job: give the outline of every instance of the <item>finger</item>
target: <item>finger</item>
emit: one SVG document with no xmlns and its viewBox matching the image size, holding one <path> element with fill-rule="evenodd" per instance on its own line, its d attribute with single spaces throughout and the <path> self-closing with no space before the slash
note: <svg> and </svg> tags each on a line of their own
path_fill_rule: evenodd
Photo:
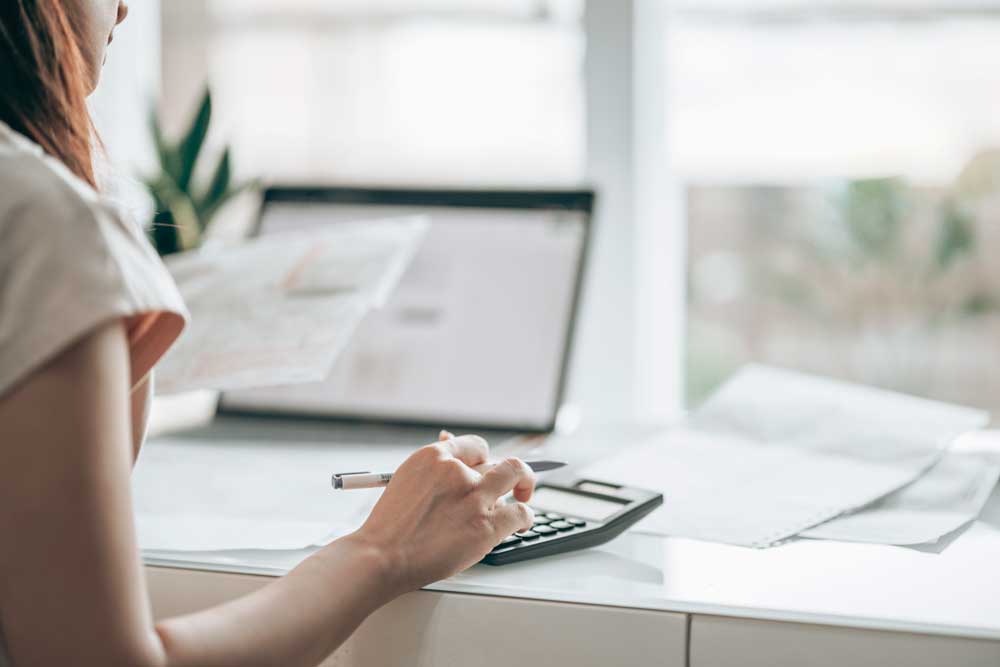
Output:
<svg viewBox="0 0 1000 667">
<path fill-rule="evenodd" d="M 453 437 L 440 443 L 453 456 L 461 461 L 470 467 L 474 467 L 486 462 L 488 458 L 488 445 L 484 439 L 478 436 L 472 435 L 464 435 L 457 437 Z"/>
<path fill-rule="evenodd" d="M 439 441 L 445 441 L 450 440 L 455 438 L 454 434 L 446 430 L 441 430 L 439 434 Z"/>
<path fill-rule="evenodd" d="M 519 502 L 498 504 L 494 512 L 494 526 L 496 530 L 496 536 L 498 540 L 502 539 L 516 532 L 530 529 L 534 521 L 534 512 L 525 504 Z"/>
<path fill-rule="evenodd" d="M 498 498 L 513 490 L 515 499 L 525 503 L 530 499 L 535 487 L 536 481 L 536 475 L 525 462 L 515 457 L 510 457 L 498 463 L 485 473 L 479 487 L 492 498 Z"/>
</svg>

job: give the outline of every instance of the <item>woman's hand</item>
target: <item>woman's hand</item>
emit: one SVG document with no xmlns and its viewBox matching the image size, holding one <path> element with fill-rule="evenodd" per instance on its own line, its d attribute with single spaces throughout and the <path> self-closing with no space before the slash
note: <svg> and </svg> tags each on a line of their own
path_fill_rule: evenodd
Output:
<svg viewBox="0 0 1000 667">
<path fill-rule="evenodd" d="M 481 437 L 469 435 L 454 437 L 442 432 L 442 441 L 419 449 L 407 459 L 397 471 L 363 527 L 351 537 L 375 548 L 383 556 L 398 594 L 415 589 L 463 570 L 476 563 L 504 538 L 516 531 L 530 528 L 534 519 L 532 511 L 524 504 L 532 495 L 536 482 L 534 472 L 519 458 L 508 458 L 478 473 L 474 468 L 488 462 L 488 445 Z M 498 499 L 512 490 L 517 503 L 498 503 Z"/>
</svg>

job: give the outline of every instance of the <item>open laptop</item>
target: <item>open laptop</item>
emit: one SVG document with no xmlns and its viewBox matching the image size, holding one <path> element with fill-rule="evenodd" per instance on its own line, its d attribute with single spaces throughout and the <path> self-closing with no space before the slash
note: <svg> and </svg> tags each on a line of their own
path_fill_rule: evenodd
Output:
<svg viewBox="0 0 1000 667">
<path fill-rule="evenodd" d="M 501 191 L 357 188 L 351 187 L 272 187 L 265 191 L 256 234 L 266 235 L 368 220 L 372 223 L 404 215 L 427 214 L 430 224 L 422 245 L 386 306 L 367 315 L 325 382 L 223 393 L 213 435 L 243 436 L 287 431 L 291 419 L 296 430 L 317 430 L 333 442 L 406 442 L 416 445 L 435 440 L 439 429 L 482 434 L 495 444 L 516 435 L 543 434 L 553 431 L 563 399 L 590 232 L 594 194 L 590 191 Z"/>
</svg>

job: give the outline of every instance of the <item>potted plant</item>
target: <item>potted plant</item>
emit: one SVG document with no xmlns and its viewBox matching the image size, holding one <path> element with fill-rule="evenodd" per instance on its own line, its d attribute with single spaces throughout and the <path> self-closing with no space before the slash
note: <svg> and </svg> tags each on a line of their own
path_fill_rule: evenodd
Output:
<svg viewBox="0 0 1000 667">
<path fill-rule="evenodd" d="M 239 193 L 257 186 L 252 182 L 233 186 L 230 148 L 226 145 L 207 182 L 198 183 L 196 176 L 212 117 L 212 96 L 207 88 L 196 111 L 180 141 L 172 142 L 165 138 L 159 115 L 154 107 L 150 115 L 150 126 L 159 161 L 159 173 L 146 176 L 143 180 L 155 203 L 155 213 L 150 232 L 151 241 L 162 257 L 199 247 L 211 223 L 220 210 Z"/>
<path fill-rule="evenodd" d="M 149 233 L 151 241 L 160 255 L 165 257 L 198 248 L 202 244 L 206 232 L 220 210 L 239 193 L 258 187 L 254 181 L 233 186 L 230 148 L 225 146 L 207 181 L 199 180 L 199 166 L 212 117 L 212 99 L 210 91 L 206 89 L 197 110 L 180 140 L 172 142 L 165 138 L 159 116 L 154 107 L 150 114 L 150 126 L 159 162 L 159 172 L 146 176 L 143 180 L 155 204 L 154 218 Z M 205 423 L 214 417 L 219 392 L 205 390 L 170 396 L 159 396 L 154 399 L 149 424 L 149 435 L 156 435 Z"/>
</svg>

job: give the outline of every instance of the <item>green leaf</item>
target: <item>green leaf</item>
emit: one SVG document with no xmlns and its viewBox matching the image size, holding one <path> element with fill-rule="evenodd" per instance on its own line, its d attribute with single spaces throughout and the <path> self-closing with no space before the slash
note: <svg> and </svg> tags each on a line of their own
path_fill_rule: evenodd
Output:
<svg viewBox="0 0 1000 667">
<path fill-rule="evenodd" d="M 937 266 L 940 270 L 945 270 L 962 256 L 970 253 L 975 246 L 976 239 L 973 221 L 970 216 L 957 205 L 952 199 L 944 204 L 941 221 L 935 246 L 934 255 Z"/>
<path fill-rule="evenodd" d="M 230 150 L 227 146 L 218 164 L 208 187 L 204 195 L 197 203 L 197 207 L 202 216 L 203 229 L 208 223 L 211 216 L 204 214 L 210 211 L 214 212 L 227 199 L 232 177 Z"/>
<path fill-rule="evenodd" d="M 162 132 L 162 128 L 157 110 L 155 105 L 150 108 L 149 123 L 151 132 L 162 170 L 169 175 L 175 180 L 180 176 L 181 164 L 180 156 L 177 150 L 168 143 Z"/>
<path fill-rule="evenodd" d="M 158 213 L 154 218 L 152 226 L 149 231 L 149 237 L 151 242 L 161 256 L 166 256 L 181 251 L 176 227 L 173 223 L 172 218 L 168 211 Z"/>
<path fill-rule="evenodd" d="M 965 299 L 960 308 L 962 314 L 968 316 L 975 316 L 982 315 L 997 310 L 998 305 L 996 299 L 990 294 L 980 292 L 971 295 Z"/>
<path fill-rule="evenodd" d="M 154 215 L 167 210 L 166 203 L 163 198 L 161 189 L 158 181 L 150 179 L 145 181 L 144 183 L 149 194 L 154 202 Z"/>
<path fill-rule="evenodd" d="M 188 250 L 198 247 L 201 239 L 201 233 L 197 213 L 189 197 L 184 193 L 177 193 L 174 197 L 170 198 L 167 203 L 174 222 L 177 226 L 181 249 Z"/>
<path fill-rule="evenodd" d="M 200 106 L 179 146 L 180 170 L 176 178 L 177 185 L 181 191 L 188 192 L 195 169 L 197 161 L 207 135 L 212 113 L 212 101 L 210 91 L 206 89 Z"/>
<path fill-rule="evenodd" d="M 161 207 L 160 211 L 168 211 L 172 218 L 172 223 L 176 226 L 179 250 L 188 250 L 198 246 L 201 239 L 201 229 L 197 212 L 194 205 L 189 196 L 178 188 L 176 183 L 165 174 L 151 183 L 150 191 Z"/>
</svg>

